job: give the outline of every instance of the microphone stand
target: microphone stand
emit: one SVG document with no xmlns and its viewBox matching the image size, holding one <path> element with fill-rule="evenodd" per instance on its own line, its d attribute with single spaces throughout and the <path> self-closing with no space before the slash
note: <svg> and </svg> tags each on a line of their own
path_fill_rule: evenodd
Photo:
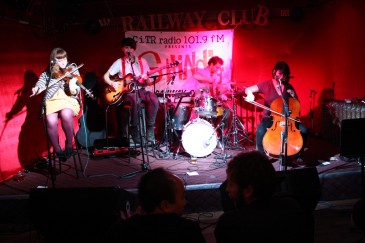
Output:
<svg viewBox="0 0 365 243">
<path fill-rule="evenodd" d="M 215 130 L 215 131 L 219 128 L 221 127 L 221 149 L 222 155 L 216 155 L 214 158 L 216 159 L 216 163 L 218 163 L 217 160 L 219 159 L 223 160 L 224 164 L 226 164 L 228 158 L 232 158 L 234 156 L 230 155 L 227 155 L 227 153 L 225 149 L 225 141 L 224 128 L 225 124 L 224 121 L 229 113 L 226 109 L 222 118 L 221 122 L 220 122 Z M 207 141 L 210 141 L 211 137 L 210 139 Z"/>
<path fill-rule="evenodd" d="M 141 149 L 142 162 L 141 166 L 141 170 L 136 171 L 125 174 L 118 177 L 120 179 L 127 177 L 129 177 L 135 174 L 149 170 L 149 160 L 147 155 L 147 162 L 146 162 L 144 149 L 145 151 L 145 148 L 147 152 L 147 144 L 144 140 L 145 137 L 146 139 L 146 131 L 143 129 L 143 135 L 142 133 L 142 129 L 145 126 L 142 126 L 141 122 L 145 123 L 143 119 L 143 117 L 141 109 L 141 100 L 138 81 L 136 78 L 135 72 L 133 66 L 133 65 L 136 60 L 135 59 L 132 63 L 132 59 L 129 52 L 128 51 L 128 55 L 132 72 L 134 84 L 135 97 L 137 108 L 138 117 L 137 122 L 137 127 L 139 131 L 139 135 L 141 143 L 140 145 Z"/>
<path fill-rule="evenodd" d="M 314 129 L 314 97 L 316 93 L 316 91 L 315 90 L 311 90 L 310 93 L 310 98 L 309 96 L 310 104 L 310 113 L 309 111 L 311 126 L 312 134 L 315 134 Z"/>
<path fill-rule="evenodd" d="M 284 171 L 288 170 L 287 169 L 287 157 L 288 129 L 288 121 L 290 114 L 288 104 L 285 99 L 283 95 L 282 88 L 282 84 L 279 78 L 279 88 L 281 95 L 281 96 L 283 103 L 283 108 L 285 123 L 284 127 L 284 131 L 281 131 L 281 143 L 279 161 L 279 169 L 280 171 L 283 169 L 282 167 L 284 164 Z"/>
<path fill-rule="evenodd" d="M 155 79 L 154 80 L 154 84 L 156 79 L 158 77 L 159 77 L 167 75 L 173 75 L 173 76 L 170 82 L 171 82 L 171 86 L 174 82 L 174 81 L 176 74 L 183 72 L 183 70 L 179 70 L 181 71 L 166 73 L 158 75 L 153 75 L 148 77 L 151 78 Z"/>
<path fill-rule="evenodd" d="M 46 115 L 46 97 L 49 86 L 50 81 L 52 76 L 52 71 L 54 64 L 54 62 L 52 61 L 49 67 L 49 76 L 46 81 L 46 88 L 44 92 L 44 95 L 42 99 L 41 108 L 41 117 L 43 117 L 43 119 L 46 135 L 47 150 L 48 156 L 48 167 L 51 179 L 52 187 L 53 188 L 55 188 L 55 179 L 56 181 L 55 171 L 53 167 L 53 161 L 50 146 L 50 140 L 48 131 L 48 127 Z"/>
</svg>

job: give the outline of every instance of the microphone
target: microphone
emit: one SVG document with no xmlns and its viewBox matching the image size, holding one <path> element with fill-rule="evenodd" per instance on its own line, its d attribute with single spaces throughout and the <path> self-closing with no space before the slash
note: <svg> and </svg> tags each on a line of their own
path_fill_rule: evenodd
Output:
<svg viewBox="0 0 365 243">
<path fill-rule="evenodd" d="M 206 141 L 205 144 L 207 146 L 211 145 L 210 144 L 210 139 Z"/>
<path fill-rule="evenodd" d="M 279 86 L 278 84 L 277 88 L 281 87 L 282 83 L 282 79 L 278 76 L 275 76 L 275 80 L 279 82 Z"/>
<path fill-rule="evenodd" d="M 283 80 L 283 79 L 278 76 L 275 76 L 274 79 L 280 82 Z"/>
<path fill-rule="evenodd" d="M 128 58 L 131 63 L 134 63 L 135 61 L 135 60 L 134 56 L 132 56 L 130 51 L 128 49 L 127 54 Z"/>
<path fill-rule="evenodd" d="M 174 83 L 174 81 L 176 76 L 174 75 L 173 74 L 170 84 L 173 85 Z"/>
<path fill-rule="evenodd" d="M 57 58 L 54 57 L 51 61 L 51 64 L 55 64 L 57 62 Z"/>
</svg>

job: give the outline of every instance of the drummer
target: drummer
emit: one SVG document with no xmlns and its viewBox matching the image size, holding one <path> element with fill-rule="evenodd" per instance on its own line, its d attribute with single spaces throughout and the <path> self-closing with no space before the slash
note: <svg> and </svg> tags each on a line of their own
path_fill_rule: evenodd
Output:
<svg viewBox="0 0 365 243">
<path fill-rule="evenodd" d="M 214 122 L 215 126 L 219 125 L 221 121 L 223 116 L 225 120 L 223 120 L 225 127 L 228 127 L 228 123 L 230 115 L 230 110 L 227 104 L 226 106 L 227 97 L 225 94 L 232 90 L 231 89 L 230 83 L 222 77 L 222 67 L 224 63 L 223 59 L 218 56 L 212 56 L 208 61 L 207 67 L 198 69 L 193 76 L 196 81 L 195 102 L 196 110 L 199 116 L 203 116 L 203 118 L 221 118 Z M 220 110 L 221 107 L 224 110 Z"/>
</svg>

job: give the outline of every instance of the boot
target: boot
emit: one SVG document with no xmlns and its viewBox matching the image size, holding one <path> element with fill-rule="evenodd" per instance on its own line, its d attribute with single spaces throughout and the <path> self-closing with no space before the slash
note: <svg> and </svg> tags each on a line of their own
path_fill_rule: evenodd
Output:
<svg viewBox="0 0 365 243">
<path fill-rule="evenodd" d="M 154 126 L 147 126 L 147 141 L 150 142 L 155 143 L 155 137 L 154 130 Z"/>
<path fill-rule="evenodd" d="M 122 147 L 129 147 L 129 139 L 126 137 L 122 137 L 120 138 L 119 139 L 119 145 Z"/>
<path fill-rule="evenodd" d="M 130 133 L 131 131 L 131 135 L 133 140 L 136 145 L 139 144 L 141 144 L 140 136 L 139 131 L 137 126 L 131 126 Z"/>
</svg>

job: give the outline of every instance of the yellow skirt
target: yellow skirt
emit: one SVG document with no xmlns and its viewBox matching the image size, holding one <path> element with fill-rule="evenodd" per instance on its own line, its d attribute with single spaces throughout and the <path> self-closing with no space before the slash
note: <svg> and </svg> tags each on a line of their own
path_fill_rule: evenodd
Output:
<svg viewBox="0 0 365 243">
<path fill-rule="evenodd" d="M 75 99 L 68 96 L 65 93 L 62 89 L 59 89 L 55 94 L 53 97 L 46 101 L 46 115 L 57 112 L 63 109 L 68 108 L 72 109 L 74 113 L 74 116 L 77 116 L 79 114 L 80 108 L 79 102 Z"/>
</svg>

